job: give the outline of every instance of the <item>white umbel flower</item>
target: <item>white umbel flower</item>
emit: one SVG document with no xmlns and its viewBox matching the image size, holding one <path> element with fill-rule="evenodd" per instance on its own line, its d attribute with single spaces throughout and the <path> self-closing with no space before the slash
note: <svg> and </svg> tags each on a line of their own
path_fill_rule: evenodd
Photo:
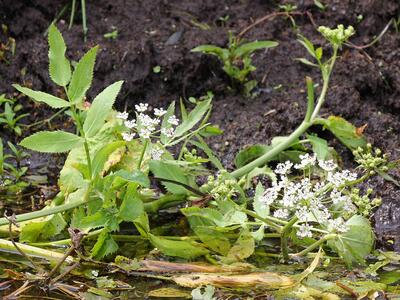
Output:
<svg viewBox="0 0 400 300">
<path fill-rule="evenodd" d="M 162 108 L 154 108 L 154 115 L 158 117 L 160 117 L 166 114 L 168 112 Z"/>
<path fill-rule="evenodd" d="M 128 142 L 132 141 L 132 140 L 135 136 L 135 134 L 133 133 L 124 132 L 123 134 L 122 132 L 122 136 L 124 140 Z"/>
<path fill-rule="evenodd" d="M 123 112 L 118 112 L 116 116 L 116 118 L 124 120 L 127 120 L 129 116 L 129 114 L 125 111 Z"/>
<path fill-rule="evenodd" d="M 300 163 L 295 165 L 294 167 L 297 169 L 303 169 L 308 168 L 315 165 L 316 161 L 316 156 L 315 154 L 311 155 L 307 153 L 303 155 L 300 155 L 299 157 L 301 161 L 300 162 Z"/>
<path fill-rule="evenodd" d="M 328 172 L 334 171 L 337 167 L 337 165 L 332 161 L 334 160 L 318 160 L 318 163 L 320 167 L 324 170 Z"/>
<path fill-rule="evenodd" d="M 136 120 L 126 120 L 124 123 L 125 126 L 130 129 L 135 128 L 137 124 L 136 125 Z"/>
<path fill-rule="evenodd" d="M 152 149 L 151 151 L 151 155 L 153 160 L 160 160 L 162 156 L 162 155 L 164 152 L 164 150 L 160 149 Z"/>
<path fill-rule="evenodd" d="M 148 108 L 148 104 L 146 103 L 139 103 L 139 105 L 135 105 L 135 110 L 138 112 L 145 112 Z"/>
<path fill-rule="evenodd" d="M 299 226 L 299 227 L 296 234 L 300 239 L 307 237 L 311 238 L 312 236 L 312 230 L 311 232 L 312 225 L 311 227 L 308 223 L 304 223 Z"/>
<path fill-rule="evenodd" d="M 174 125 L 175 125 L 175 126 L 179 124 L 179 119 L 175 117 L 177 116 L 173 115 L 169 117 L 167 121 L 169 124 Z"/>
<path fill-rule="evenodd" d="M 293 165 L 294 164 L 289 161 L 287 161 L 283 163 L 279 163 L 276 168 L 275 171 L 276 174 L 286 175 L 286 174 L 290 173 L 290 171 Z"/>
<path fill-rule="evenodd" d="M 161 134 L 162 134 L 169 138 L 173 137 L 175 132 L 173 128 L 162 128 L 161 130 Z"/>
</svg>

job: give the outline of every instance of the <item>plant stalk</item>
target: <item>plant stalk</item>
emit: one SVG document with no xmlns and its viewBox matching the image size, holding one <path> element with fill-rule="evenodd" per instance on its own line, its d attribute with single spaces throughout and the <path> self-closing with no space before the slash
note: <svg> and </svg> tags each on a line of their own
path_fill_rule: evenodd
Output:
<svg viewBox="0 0 400 300">
<path fill-rule="evenodd" d="M 337 237 L 337 234 L 327 234 L 319 240 L 315 242 L 303 250 L 297 253 L 289 255 L 292 257 L 303 256 L 307 254 L 311 251 L 315 249 L 327 241 L 333 239 Z"/>
</svg>

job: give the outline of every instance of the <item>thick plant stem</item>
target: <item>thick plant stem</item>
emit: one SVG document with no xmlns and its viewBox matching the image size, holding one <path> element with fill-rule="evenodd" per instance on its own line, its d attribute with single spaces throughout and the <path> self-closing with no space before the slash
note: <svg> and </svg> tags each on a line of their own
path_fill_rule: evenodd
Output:
<svg viewBox="0 0 400 300">
<path fill-rule="evenodd" d="M 21 222 L 39 218 L 54 214 L 63 212 L 74 208 L 87 203 L 88 194 L 84 198 L 84 199 L 64 204 L 54 207 L 33 212 L 22 214 L 16 216 L 16 222 Z M 159 209 L 174 206 L 185 201 L 186 201 L 186 196 L 180 196 L 174 195 L 172 196 L 166 196 L 154 201 L 144 204 L 145 211 L 151 213 L 156 213 Z M 10 222 L 4 217 L 0 219 L 0 226 L 8 224 Z"/>
<path fill-rule="evenodd" d="M 51 261 L 58 261 L 64 258 L 64 253 L 61 253 L 31 246 L 20 243 L 17 243 L 18 247 L 26 254 L 28 255 L 37 257 L 44 258 Z M 7 240 L 1 239 L 0 240 L 0 247 L 1 251 L 3 251 L 15 253 L 20 254 L 15 248 L 12 242 Z M 74 259 L 70 256 L 68 256 L 65 261 L 68 263 L 72 263 Z"/>
<path fill-rule="evenodd" d="M 335 234 L 327 234 L 319 240 L 309 246 L 300 252 L 290 255 L 291 257 L 302 256 L 306 255 L 307 254 L 311 251 L 315 249 L 327 241 L 333 239 L 337 237 L 337 235 Z"/>
<path fill-rule="evenodd" d="M 282 229 L 282 226 L 276 224 L 275 221 L 276 220 L 271 220 L 271 217 L 268 217 L 268 216 L 264 218 L 262 217 L 250 210 L 244 209 L 242 209 L 243 212 L 250 216 L 263 222 L 268 225 L 275 230 L 280 233 Z"/>
<path fill-rule="evenodd" d="M 244 166 L 238 169 L 231 173 L 232 177 L 239 178 L 245 175 L 254 169 L 254 168 L 259 167 L 265 164 L 275 156 L 286 149 L 298 138 L 305 133 L 308 128 L 312 125 L 314 120 L 318 115 L 321 108 L 325 100 L 329 85 L 330 76 L 332 72 L 337 56 L 338 47 L 334 45 L 334 52 L 329 65 L 327 71 L 322 69 L 323 79 L 323 86 L 317 104 L 314 109 L 310 118 L 310 107 L 314 105 L 313 98 L 309 97 L 307 113 L 304 120 L 296 130 L 289 135 L 286 139 L 264 154 L 258 158 Z M 309 80 L 307 80 L 308 86 L 310 88 Z"/>
<path fill-rule="evenodd" d="M 16 220 L 17 222 L 21 222 L 39 218 L 63 212 L 68 210 L 79 206 L 87 202 L 85 198 L 84 199 L 68 203 L 53 207 L 40 210 L 28 213 L 20 214 L 16 216 Z M 6 225 L 9 221 L 7 219 L 3 217 L 4 218 L 0 218 L 0 226 Z"/>
<path fill-rule="evenodd" d="M 295 223 L 299 220 L 298 219 L 295 215 L 283 228 L 281 234 L 281 248 L 283 259 L 286 263 L 289 259 L 288 242 L 288 239 L 290 231 Z"/>
<path fill-rule="evenodd" d="M 286 149 L 311 126 L 312 122 L 303 121 L 299 127 L 282 142 L 278 144 L 278 145 L 267 152 L 260 157 L 256 159 L 244 166 L 238 169 L 231 173 L 232 177 L 239 178 L 245 175 L 251 171 L 255 168 L 265 164 L 282 151 Z"/>
</svg>

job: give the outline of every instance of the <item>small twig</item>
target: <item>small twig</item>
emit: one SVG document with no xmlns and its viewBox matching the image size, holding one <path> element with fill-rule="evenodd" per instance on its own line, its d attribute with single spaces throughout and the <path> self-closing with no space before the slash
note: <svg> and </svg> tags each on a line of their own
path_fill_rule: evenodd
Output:
<svg viewBox="0 0 400 300">
<path fill-rule="evenodd" d="M 49 282 L 51 278 L 61 266 L 65 261 L 75 250 L 79 249 L 82 240 L 84 236 L 84 233 L 77 229 L 71 228 L 69 228 L 68 231 L 70 233 L 71 239 L 71 245 L 70 247 L 63 257 L 57 264 L 50 272 L 47 276 L 46 282 Z M 55 283 L 56 281 L 52 280 L 51 282 Z M 73 265 L 80 263 L 78 262 Z M 63 277 L 62 275 L 60 278 Z M 65 275 L 69 273 L 64 274 Z M 69 270 L 70 271 L 73 269 Z M 60 276 L 56 277 L 57 278 Z"/>
<path fill-rule="evenodd" d="M 80 262 L 77 262 L 75 263 L 64 271 L 64 272 L 59 275 L 50 281 L 50 285 L 53 285 L 54 284 L 64 277 L 68 274 L 74 269 L 78 266 L 79 266 Z"/>
<path fill-rule="evenodd" d="M 28 280 L 26 280 L 23 285 L 16 290 L 10 294 L 3 297 L 5 298 L 2 299 L 7 300 L 16 299 L 19 295 L 32 287 L 32 285 L 29 285 L 30 281 Z"/>
<path fill-rule="evenodd" d="M 251 29 L 256 26 L 268 20 L 277 16 L 284 16 L 288 17 L 294 15 L 303 15 L 306 13 L 302 12 L 295 11 L 293 12 L 275 12 L 267 15 L 258 19 L 248 26 L 241 31 L 237 36 L 238 40 L 239 39 Z"/>
<path fill-rule="evenodd" d="M 17 226 L 15 227 L 20 227 L 18 223 L 16 221 L 16 216 L 14 212 L 11 212 L 11 216 L 9 215 L 7 209 L 4 213 L 4 217 L 9 221 L 9 228 L 8 226 L 9 236 L 10 240 L 13 245 L 20 254 L 29 261 L 36 270 L 38 272 L 43 271 L 43 269 L 36 264 L 28 255 L 21 250 L 19 246 L 15 243 L 12 233 L 12 225 Z"/>
<path fill-rule="evenodd" d="M 390 26 L 393 22 L 393 19 L 391 19 L 384 28 L 379 35 L 375 38 L 369 43 L 365 45 L 361 45 L 361 46 L 353 44 L 350 42 L 345 43 L 346 46 L 360 50 L 362 50 L 368 48 L 372 46 L 380 40 L 390 27 Z"/>
</svg>

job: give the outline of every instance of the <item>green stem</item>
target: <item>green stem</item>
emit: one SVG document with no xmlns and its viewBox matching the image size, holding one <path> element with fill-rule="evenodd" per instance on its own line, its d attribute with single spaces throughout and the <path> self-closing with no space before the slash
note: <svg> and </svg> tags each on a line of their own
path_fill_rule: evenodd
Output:
<svg viewBox="0 0 400 300">
<path fill-rule="evenodd" d="M 30 220 L 38 218 L 63 212 L 68 210 L 79 206 L 87 202 L 85 198 L 81 200 L 75 201 L 65 204 L 50 208 L 28 213 L 20 214 L 16 216 L 16 220 L 17 222 L 21 222 Z M 2 226 L 8 224 L 8 220 L 7 219 L 3 217 L 4 218 L 0 218 L 0 226 Z"/>
<path fill-rule="evenodd" d="M 151 213 L 156 213 L 159 209 L 171 207 L 186 201 L 186 196 L 184 195 L 166 195 L 154 201 L 146 203 L 144 203 L 144 207 L 146 212 Z"/>
<path fill-rule="evenodd" d="M 288 239 L 290 231 L 295 223 L 299 220 L 298 219 L 295 215 L 283 228 L 281 232 L 281 249 L 283 258 L 286 263 L 289 259 L 288 243 Z"/>
<path fill-rule="evenodd" d="M 313 124 L 311 122 L 303 121 L 298 128 L 283 141 L 273 148 L 258 158 L 231 173 L 232 177 L 239 178 L 245 175 L 251 171 L 255 168 L 265 164 L 272 159 L 281 152 L 286 149 L 298 138 Z"/>
<path fill-rule="evenodd" d="M 276 224 L 275 221 L 276 221 L 275 218 L 272 218 L 268 216 L 266 217 L 265 218 L 260 216 L 254 212 L 243 208 L 242 211 L 248 215 L 263 222 L 268 225 L 275 230 L 280 233 L 282 229 L 282 226 Z"/>
<path fill-rule="evenodd" d="M 337 56 L 338 47 L 337 46 L 333 46 L 333 56 L 332 56 L 328 71 L 327 72 L 325 77 L 324 74 L 324 70 L 322 70 L 323 78 L 323 86 L 321 92 L 321 93 L 318 99 L 317 104 L 311 117 L 311 120 L 313 120 L 317 117 L 322 106 L 325 101 L 326 95 L 328 90 L 330 78 Z"/>
<path fill-rule="evenodd" d="M 82 18 L 82 25 L 84 37 L 84 41 L 86 42 L 88 28 L 87 27 L 86 9 L 86 4 L 85 0 L 81 0 L 81 4 Z"/>
<path fill-rule="evenodd" d="M 26 254 L 30 256 L 33 256 L 47 259 L 51 261 L 59 261 L 64 258 L 64 253 L 61 253 L 40 248 L 20 243 L 16 243 L 21 250 Z M 15 253 L 20 255 L 20 254 L 16 249 L 12 243 L 11 241 L 0 239 L 0 251 L 5 252 L 10 252 Z M 72 263 L 73 262 L 73 258 L 69 256 L 68 256 L 66 260 L 64 260 L 68 263 Z"/>
<path fill-rule="evenodd" d="M 149 141 L 147 140 L 149 139 L 146 139 L 142 150 L 141 153 L 139 161 L 137 167 L 139 171 L 141 168 L 141 167 L 145 153 L 148 146 Z"/>
<path fill-rule="evenodd" d="M 76 6 L 76 0 L 72 0 L 71 12 L 69 25 L 68 29 L 71 29 L 73 24 L 75 14 Z"/>
<path fill-rule="evenodd" d="M 92 164 L 90 154 L 89 146 L 87 141 L 85 137 L 84 145 L 85 153 L 87 161 L 89 174 L 89 178 L 92 178 Z"/>
<path fill-rule="evenodd" d="M 316 106 L 313 111 L 311 117 L 309 117 L 310 113 L 307 113 L 304 120 L 295 131 L 292 132 L 286 139 L 258 158 L 244 166 L 238 169 L 231 173 L 232 177 L 239 178 L 245 175 L 251 171 L 255 168 L 265 164 L 282 151 L 286 149 L 298 138 L 313 124 L 313 120 L 317 117 L 322 106 L 325 101 L 326 96 L 328 89 L 329 84 L 330 76 L 332 72 L 334 64 L 336 60 L 337 56 L 338 47 L 334 46 L 333 50 L 334 50 L 332 58 L 327 71 L 321 69 L 323 76 L 323 86 Z M 307 105 L 309 106 L 313 104 L 310 98 Z M 308 111 L 310 110 L 308 107 Z"/>
<path fill-rule="evenodd" d="M 337 237 L 337 234 L 327 234 L 319 240 L 315 242 L 300 252 L 290 255 L 293 257 L 299 256 L 303 256 L 307 254 L 311 251 L 315 249 L 327 241 L 333 239 Z"/>
</svg>

